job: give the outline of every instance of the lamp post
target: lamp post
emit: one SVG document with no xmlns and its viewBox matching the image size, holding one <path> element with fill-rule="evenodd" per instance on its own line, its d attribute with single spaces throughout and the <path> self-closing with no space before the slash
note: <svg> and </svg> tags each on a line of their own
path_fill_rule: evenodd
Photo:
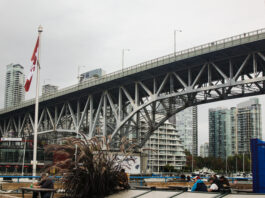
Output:
<svg viewBox="0 0 265 198">
<path fill-rule="evenodd" d="M 125 51 L 130 51 L 130 49 L 122 49 L 122 71 L 124 67 L 124 55 Z"/>
<path fill-rule="evenodd" d="M 46 82 L 52 80 L 48 78 L 46 78 L 43 80 L 43 84 L 44 86 Z"/>
<path fill-rule="evenodd" d="M 192 163 L 192 174 L 193 172 L 194 167 L 193 160 L 193 151 L 191 155 Z"/>
<path fill-rule="evenodd" d="M 228 163 L 227 153 L 226 156 L 226 176 L 228 172 L 228 166 L 227 161 Z"/>
<path fill-rule="evenodd" d="M 243 174 L 245 171 L 245 165 L 244 160 L 245 162 L 244 155 L 246 153 L 243 153 Z"/>
<path fill-rule="evenodd" d="M 182 32 L 182 30 L 178 29 L 176 30 L 174 30 L 174 56 L 176 52 L 176 32 Z"/>
<path fill-rule="evenodd" d="M 80 69 L 81 67 L 85 68 L 84 64 L 83 66 L 78 65 L 78 76 L 77 74 L 78 84 L 80 81 Z"/>
</svg>

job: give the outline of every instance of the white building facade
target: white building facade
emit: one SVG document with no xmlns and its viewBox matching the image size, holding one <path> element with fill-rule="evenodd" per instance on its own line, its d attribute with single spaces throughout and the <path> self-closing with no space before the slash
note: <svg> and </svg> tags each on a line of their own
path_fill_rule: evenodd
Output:
<svg viewBox="0 0 265 198">
<path fill-rule="evenodd" d="M 164 168 L 165 165 L 169 165 L 174 167 L 174 169 L 181 170 L 183 166 L 185 166 L 186 159 L 184 151 L 184 147 L 181 143 L 178 132 L 176 130 L 174 125 L 167 121 L 163 125 L 159 127 L 149 139 L 146 143 L 144 147 L 146 153 L 148 153 L 148 158 L 147 169 L 152 173 L 158 173 L 163 172 Z"/>
<path fill-rule="evenodd" d="M 202 144 L 200 147 L 200 156 L 204 158 L 208 157 L 209 155 L 209 143 L 205 142 L 207 143 Z"/>
</svg>

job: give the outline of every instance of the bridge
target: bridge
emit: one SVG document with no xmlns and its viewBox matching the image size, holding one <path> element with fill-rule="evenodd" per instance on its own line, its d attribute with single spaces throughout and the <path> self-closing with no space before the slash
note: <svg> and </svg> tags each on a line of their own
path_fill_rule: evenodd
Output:
<svg viewBox="0 0 265 198">
<path fill-rule="evenodd" d="M 142 147 L 155 130 L 176 113 L 190 106 L 235 98 L 264 94 L 265 90 L 265 29 L 261 29 L 192 48 L 148 61 L 101 77 L 97 79 L 88 80 L 70 87 L 60 90 L 53 94 L 40 96 L 40 107 L 38 127 L 38 135 L 51 139 L 62 138 L 68 135 L 74 135 L 82 132 L 89 138 L 96 136 L 103 136 L 111 138 L 111 145 L 116 147 L 126 140 L 140 148 Z M 10 136 L 21 137 L 32 136 L 34 124 L 34 100 L 29 100 L 14 107 L 0 110 L 0 137 L 6 137 Z"/>
</svg>

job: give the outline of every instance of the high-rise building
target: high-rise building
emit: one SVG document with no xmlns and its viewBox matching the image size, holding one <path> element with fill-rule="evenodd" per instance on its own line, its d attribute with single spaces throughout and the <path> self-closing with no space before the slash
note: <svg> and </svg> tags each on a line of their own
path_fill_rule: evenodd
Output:
<svg viewBox="0 0 265 198">
<path fill-rule="evenodd" d="M 207 143 L 205 143 L 200 146 L 200 156 L 204 158 L 209 156 L 209 143 L 205 142 Z"/>
<path fill-rule="evenodd" d="M 261 108 L 261 104 L 259 104 L 259 102 L 258 98 L 253 98 L 237 105 L 236 117 L 237 119 L 237 141 L 238 143 L 236 148 L 236 152 L 240 154 L 241 153 L 250 153 L 250 139 L 255 138 L 263 139 L 262 138 L 262 133 Z"/>
<path fill-rule="evenodd" d="M 250 138 L 262 138 L 261 131 L 261 106 L 257 98 L 255 98 L 248 101 L 239 104 L 236 108 L 226 109 L 219 108 L 213 109 L 209 109 L 209 155 L 211 156 L 223 158 L 237 154 L 250 152 Z"/>
<path fill-rule="evenodd" d="M 43 85 L 42 88 L 42 95 L 48 94 L 52 94 L 57 92 L 58 90 L 58 86 L 56 86 L 49 84 L 45 84 L 47 85 Z"/>
<path fill-rule="evenodd" d="M 197 106 L 192 106 L 194 107 L 190 107 L 176 114 L 176 128 L 178 132 L 183 145 L 185 150 L 189 151 L 192 154 L 196 156 L 198 155 L 198 135 L 197 116 Z"/>
<path fill-rule="evenodd" d="M 169 165 L 174 167 L 174 168 L 179 170 L 183 168 L 185 165 L 186 159 L 183 145 L 182 145 L 177 131 L 176 130 L 174 125 L 167 121 L 157 129 L 145 144 L 144 148 L 148 155 L 148 167 L 147 167 L 152 173 L 156 173 L 163 172 L 163 169 L 165 165 Z M 141 125 L 141 130 L 144 131 L 145 129 L 145 125 Z"/>
<path fill-rule="evenodd" d="M 227 154 L 227 147 L 228 141 L 227 143 L 227 138 L 231 132 L 230 122 L 230 110 L 228 109 L 217 108 L 215 109 L 209 109 L 209 155 L 212 156 L 220 158 L 225 158 Z"/>
<path fill-rule="evenodd" d="M 24 85 L 25 81 L 24 72 L 24 67 L 19 64 L 11 64 L 7 65 L 7 66 L 5 82 L 5 108 L 10 107 L 17 105 L 23 101 L 24 101 L 25 97 Z"/>
</svg>

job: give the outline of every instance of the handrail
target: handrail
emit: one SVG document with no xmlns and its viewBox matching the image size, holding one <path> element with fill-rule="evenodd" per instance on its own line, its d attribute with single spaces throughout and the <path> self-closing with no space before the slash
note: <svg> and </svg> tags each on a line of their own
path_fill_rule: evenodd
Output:
<svg viewBox="0 0 265 198">
<path fill-rule="evenodd" d="M 224 44 L 224 48 L 226 43 L 237 40 L 249 38 L 251 36 L 258 35 L 264 33 L 265 33 L 265 28 L 253 31 L 222 39 L 212 42 L 204 44 L 187 49 L 179 51 L 160 57 L 146 61 L 117 71 L 104 75 L 103 76 L 96 79 L 90 79 L 86 80 L 83 82 L 69 86 L 66 87 L 58 90 L 57 92 L 49 94 L 42 95 L 40 98 L 42 100 L 48 99 L 49 97 L 59 95 L 72 89 L 76 88 L 79 90 L 83 88 L 80 88 L 88 85 L 92 85 L 99 81 L 102 81 L 114 76 L 119 75 L 122 77 L 126 76 L 126 72 L 127 73 L 132 70 L 145 67 L 146 68 L 149 64 L 153 63 L 166 60 L 172 58 L 176 58 L 184 54 L 189 54 L 190 52 L 194 52 L 197 50 L 201 50 L 212 47 L 222 44 Z M 23 106 L 24 105 L 31 105 L 35 104 L 35 100 L 33 99 L 29 99 L 19 104 L 12 107 L 11 107 L 0 109 L 0 114 L 6 111 L 11 111 Z"/>
<path fill-rule="evenodd" d="M 165 180 L 165 184 L 168 180 L 169 179 L 181 179 L 181 177 L 179 176 L 130 176 L 130 180 L 135 180 L 139 182 L 142 187 L 145 178 L 146 179 L 153 179 L 151 178 L 158 179 L 163 179 Z M 17 179 L 17 183 L 19 183 L 19 180 L 25 178 L 33 179 L 34 178 L 40 178 L 40 176 L 18 176 L 12 175 L 8 176 L 0 175 L 0 178 L 11 178 Z M 231 180 L 232 183 L 237 180 L 244 180 L 249 181 L 253 180 L 253 178 L 249 178 L 233 177 L 227 177 L 227 179 Z M 49 177 L 59 179 L 63 177 L 61 176 L 51 176 Z M 207 179 L 210 177 L 200 177 L 203 179 Z M 193 182 L 191 181 L 186 181 L 189 182 Z"/>
<path fill-rule="evenodd" d="M 141 179 L 156 178 L 171 179 L 175 178 L 177 179 L 181 179 L 181 177 L 179 176 L 131 176 L 130 174 L 130 179 Z M 39 178 L 42 176 L 27 176 L 11 175 L 0 175 L 0 178 Z M 227 179 L 235 179 L 250 180 L 254 178 L 247 177 L 249 178 L 243 177 L 227 177 Z M 62 176 L 51 176 L 57 178 L 62 178 Z M 210 177 L 208 177 L 201 177 L 199 178 L 206 179 Z"/>
<path fill-rule="evenodd" d="M 137 179 L 144 178 L 142 179 L 155 178 L 161 178 L 165 179 L 163 178 L 169 179 L 173 178 L 180 179 L 182 178 L 179 176 L 131 176 L 129 177 L 133 179 Z M 244 177 L 226 177 L 226 178 L 231 180 L 234 179 L 250 180 L 254 179 L 249 177 L 248 178 Z M 203 179 L 207 179 L 210 177 L 199 177 Z"/>
</svg>

